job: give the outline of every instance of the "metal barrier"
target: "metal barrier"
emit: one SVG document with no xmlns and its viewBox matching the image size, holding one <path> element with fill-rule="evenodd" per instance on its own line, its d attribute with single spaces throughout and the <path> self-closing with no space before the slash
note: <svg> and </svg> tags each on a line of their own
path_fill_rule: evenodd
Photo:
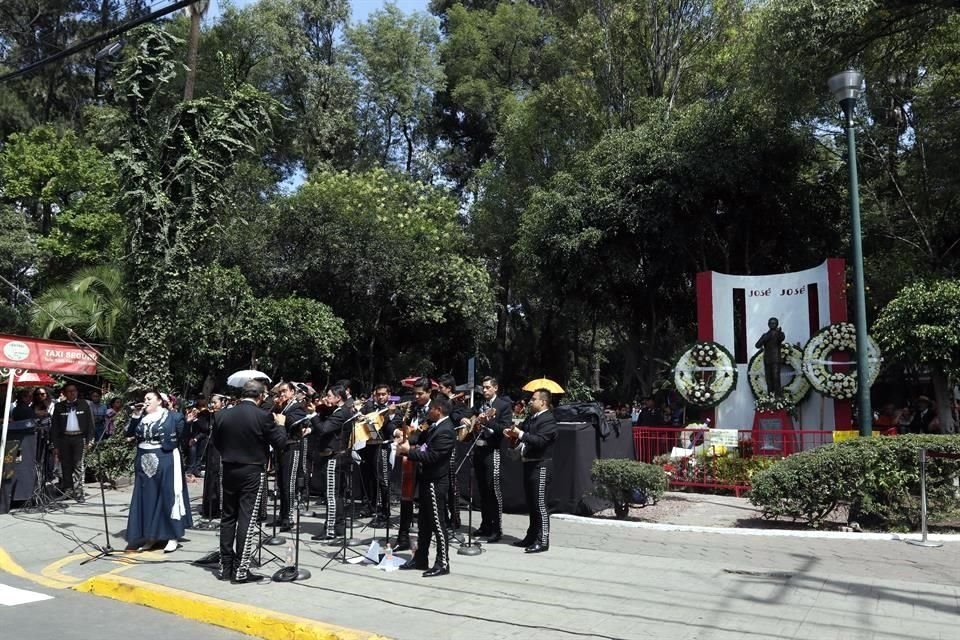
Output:
<svg viewBox="0 0 960 640">
<path fill-rule="evenodd" d="M 928 532 L 927 519 L 928 513 L 926 482 L 926 475 L 927 457 L 933 457 L 951 459 L 960 459 L 960 454 L 928 451 L 927 449 L 921 448 L 919 454 L 920 477 L 921 487 L 921 540 L 905 539 L 905 542 L 912 545 L 933 548 L 941 547 L 942 543 L 928 541 Z"/>
<path fill-rule="evenodd" d="M 768 465 L 770 460 L 833 443 L 842 432 L 828 430 L 714 429 L 666 427 L 634 427 L 633 432 L 636 457 L 641 462 L 661 464 L 670 475 L 670 487 L 687 487 L 731 490 L 738 496 L 750 489 L 749 478 L 752 473 Z"/>
</svg>

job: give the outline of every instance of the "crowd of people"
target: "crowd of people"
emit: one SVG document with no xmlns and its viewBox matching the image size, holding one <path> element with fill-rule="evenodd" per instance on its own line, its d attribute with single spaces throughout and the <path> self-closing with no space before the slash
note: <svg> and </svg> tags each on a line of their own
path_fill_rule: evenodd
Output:
<svg viewBox="0 0 960 640">
<path fill-rule="evenodd" d="M 503 537 L 503 499 L 501 487 L 501 454 L 513 451 L 523 461 L 525 490 L 530 516 L 528 530 L 515 544 L 531 554 L 549 550 L 549 517 L 545 499 L 552 475 L 551 451 L 556 434 L 551 392 L 539 388 L 526 403 L 515 403 L 500 393 L 496 378 L 484 378 L 478 402 L 471 406 L 450 375 L 435 381 L 423 377 L 412 382 L 409 399 L 401 402 L 388 384 L 375 385 L 368 397 L 354 398 L 349 381 L 336 382 L 320 393 L 303 384 L 282 382 L 268 389 L 263 381 L 249 380 L 236 399 L 218 394 L 185 402 L 155 390 L 148 391 L 141 402 L 124 407 L 118 398 L 104 404 L 98 389 L 81 398 L 76 384 L 64 385 L 53 402 L 46 387 L 21 390 L 11 411 L 12 420 L 33 419 L 49 437 L 60 474 L 59 490 L 67 497 L 82 502 L 86 454 L 102 439 L 119 432 L 135 448 L 133 489 L 125 533 L 129 553 L 158 548 L 173 553 L 193 523 L 189 490 L 199 476 L 204 480 L 198 515 L 206 519 L 220 519 L 220 579 L 242 583 L 262 580 L 250 570 L 253 534 L 266 515 L 267 478 L 272 478 L 277 503 L 275 524 L 282 532 L 294 529 L 297 498 L 312 490 L 323 506 L 320 530 L 310 538 L 330 544 L 346 536 L 346 505 L 356 503 L 374 527 L 389 527 L 395 502 L 399 504 L 396 536 L 387 542 L 395 551 L 414 550 L 413 556 L 400 569 L 420 569 L 426 578 L 450 573 L 449 537 L 463 525 L 456 473 L 469 449 L 471 458 L 465 466 L 475 477 L 482 521 L 472 534 L 494 544 Z M 356 467 L 361 486 L 346 490 Z M 428 562 L 431 544 L 436 550 L 434 563 Z"/>
</svg>

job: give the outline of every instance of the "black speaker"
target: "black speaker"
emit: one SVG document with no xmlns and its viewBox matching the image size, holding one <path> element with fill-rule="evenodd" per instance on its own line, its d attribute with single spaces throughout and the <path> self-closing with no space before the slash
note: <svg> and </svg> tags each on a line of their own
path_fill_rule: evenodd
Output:
<svg viewBox="0 0 960 640">
<path fill-rule="evenodd" d="M 36 481 L 36 448 L 37 438 L 35 421 L 31 419 L 11 422 L 8 428 L 6 448 L 4 455 L 3 478 L 0 487 L 0 513 L 8 513 L 13 502 L 28 500 L 32 496 Z"/>
</svg>

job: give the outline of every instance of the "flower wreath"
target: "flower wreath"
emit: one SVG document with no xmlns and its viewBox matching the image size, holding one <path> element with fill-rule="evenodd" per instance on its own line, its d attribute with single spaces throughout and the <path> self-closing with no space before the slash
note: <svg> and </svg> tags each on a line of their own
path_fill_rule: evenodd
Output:
<svg viewBox="0 0 960 640">
<path fill-rule="evenodd" d="M 757 351 L 748 363 L 748 380 L 752 391 L 757 402 L 757 408 L 784 409 L 789 409 L 799 404 L 808 394 L 811 387 L 810 383 L 803 374 L 803 361 L 804 353 L 798 346 L 785 343 L 780 345 L 780 357 L 782 362 L 790 366 L 794 371 L 794 376 L 782 389 L 782 404 L 776 401 L 768 390 L 765 377 L 763 357 L 763 350 Z M 768 406 L 772 403 L 778 406 Z"/>
<path fill-rule="evenodd" d="M 727 398 L 736 385 L 738 373 L 733 357 L 723 346 L 715 342 L 697 342 L 690 346 L 680 357 L 675 367 L 674 383 L 677 391 L 688 402 L 696 406 L 709 407 L 715 406 Z"/>
<path fill-rule="evenodd" d="M 803 356 L 803 373 L 815 390 L 828 397 L 841 400 L 851 399 L 856 395 L 858 376 L 856 371 L 845 373 L 832 371 L 829 367 L 831 354 L 837 351 L 856 353 L 856 329 L 851 323 L 842 322 L 829 325 L 822 329 L 809 340 L 804 349 Z M 868 351 L 867 355 L 868 371 L 868 386 L 873 384 L 879 374 L 882 357 L 879 349 L 873 339 L 867 335 Z"/>
</svg>

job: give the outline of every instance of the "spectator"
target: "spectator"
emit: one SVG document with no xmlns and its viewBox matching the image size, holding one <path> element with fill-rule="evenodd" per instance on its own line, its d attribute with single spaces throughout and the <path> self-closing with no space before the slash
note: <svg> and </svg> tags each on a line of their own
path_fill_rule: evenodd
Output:
<svg viewBox="0 0 960 640">
<path fill-rule="evenodd" d="M 657 410 L 653 396 L 646 396 L 641 400 L 641 405 L 636 423 L 637 426 L 646 427 L 657 426 L 665 424 L 669 424 L 669 420 L 664 420 L 664 413 Z"/>
<path fill-rule="evenodd" d="M 922 395 L 918 397 L 916 404 L 916 409 L 909 427 L 909 433 L 934 433 L 933 428 L 933 423 L 937 413 L 933 410 L 931 401 L 927 396 Z"/>
<path fill-rule="evenodd" d="M 119 397 L 115 397 L 110 401 L 106 412 L 105 421 L 105 428 L 107 437 L 111 436 L 115 430 L 115 421 L 116 417 L 120 412 L 122 408 L 122 402 Z"/>
<path fill-rule="evenodd" d="M 89 395 L 90 404 L 94 419 L 96 442 L 99 442 L 102 438 L 106 428 L 106 421 L 107 407 L 101 403 L 102 398 L 100 390 L 94 389 Z"/>
<path fill-rule="evenodd" d="M 29 389 L 19 389 L 16 400 L 11 412 L 11 419 L 14 421 L 34 419 L 34 411 L 31 405 L 31 393 Z"/>
</svg>

